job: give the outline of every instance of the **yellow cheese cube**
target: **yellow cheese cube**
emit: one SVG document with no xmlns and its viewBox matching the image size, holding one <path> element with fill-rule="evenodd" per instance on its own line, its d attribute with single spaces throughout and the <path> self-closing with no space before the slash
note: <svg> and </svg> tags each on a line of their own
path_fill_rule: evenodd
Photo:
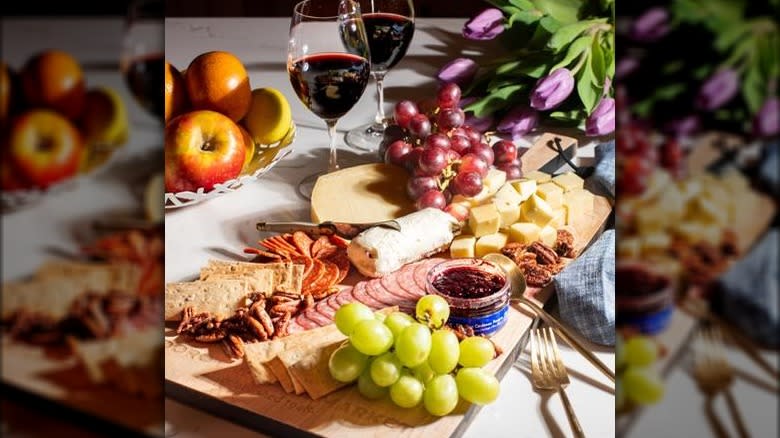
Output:
<svg viewBox="0 0 780 438">
<path fill-rule="evenodd" d="M 632 259 L 639 258 L 641 254 L 642 243 L 640 237 L 621 237 L 617 239 L 617 252 L 619 258 Z"/>
<path fill-rule="evenodd" d="M 469 235 L 460 235 L 453 240 L 450 246 L 450 256 L 453 258 L 471 258 L 475 257 L 475 249 L 477 240 L 476 237 Z"/>
<path fill-rule="evenodd" d="M 476 243 L 475 255 L 479 258 L 491 253 L 500 253 L 501 249 L 506 245 L 508 237 L 505 233 L 497 233 L 486 235 L 479 238 Z"/>
<path fill-rule="evenodd" d="M 567 172 L 556 176 L 552 178 L 552 182 L 559 186 L 563 191 L 567 192 L 576 189 L 582 189 L 584 186 L 584 180 L 577 175 L 573 172 Z"/>
<path fill-rule="evenodd" d="M 563 200 L 563 205 L 567 212 L 567 224 L 571 225 L 575 222 L 583 215 L 590 214 L 593 210 L 594 197 L 590 192 L 584 189 L 575 189 L 568 192 L 564 193 Z"/>
<path fill-rule="evenodd" d="M 506 172 L 493 168 L 491 168 L 483 180 L 483 184 L 489 193 L 494 194 L 505 184 L 506 180 Z"/>
<path fill-rule="evenodd" d="M 666 229 L 674 223 L 671 217 L 661 208 L 657 204 L 653 204 L 641 208 L 641 214 L 637 214 L 635 218 L 637 230 L 640 234 L 647 234 Z"/>
<path fill-rule="evenodd" d="M 552 177 L 550 174 L 536 170 L 524 174 L 524 178 L 534 180 L 539 184 L 551 181 Z"/>
<path fill-rule="evenodd" d="M 728 220 L 728 209 L 718 205 L 712 200 L 702 196 L 693 200 L 690 217 L 696 220 L 694 221 L 716 223 L 724 226 Z"/>
<path fill-rule="evenodd" d="M 710 224 L 699 222 L 682 222 L 675 225 L 673 232 L 690 244 L 695 244 L 701 242 L 708 242 L 714 245 L 718 245 L 721 241 L 722 237 L 722 228 L 717 225 Z"/>
<path fill-rule="evenodd" d="M 532 195 L 536 193 L 537 186 L 537 182 L 536 180 L 524 178 L 524 179 L 517 180 L 512 182 L 511 183 L 515 190 L 520 194 L 521 198 L 521 202 L 525 201 Z"/>
<path fill-rule="evenodd" d="M 500 216 L 494 204 L 490 203 L 474 207 L 470 210 L 469 221 L 469 226 L 471 230 L 476 237 L 480 237 L 498 232 L 500 227 Z"/>
<path fill-rule="evenodd" d="M 561 207 L 554 210 L 554 214 L 553 218 L 548 225 L 556 229 L 558 229 L 566 225 L 566 212 L 565 208 Z"/>
<path fill-rule="evenodd" d="M 664 232 L 655 232 L 641 235 L 641 249 L 643 254 L 662 253 L 667 251 L 671 244 L 672 239 L 670 235 Z"/>
<path fill-rule="evenodd" d="M 496 204 L 496 207 L 501 218 L 500 225 L 500 229 L 506 229 L 519 220 L 521 212 L 521 208 L 519 204 L 505 204 Z"/>
<path fill-rule="evenodd" d="M 496 193 L 493 198 L 493 202 L 497 205 L 504 204 L 514 205 L 518 205 L 524 200 L 514 187 L 510 183 L 505 183 Z"/>
<path fill-rule="evenodd" d="M 551 183 L 545 183 L 538 185 L 536 193 L 539 197 L 543 199 L 554 209 L 562 207 L 563 195 L 564 191 L 560 186 L 554 183 L 550 182 Z"/>
<path fill-rule="evenodd" d="M 471 207 L 479 205 L 479 203 L 475 198 L 471 197 L 466 197 L 462 195 L 454 195 L 450 203 L 463 204 L 469 206 L 467 207 Z"/>
<path fill-rule="evenodd" d="M 532 222 L 542 227 L 548 224 L 552 219 L 554 214 L 552 208 L 542 199 L 536 195 L 532 195 L 528 200 L 523 203 L 521 208 L 522 218 L 525 222 Z"/>
<path fill-rule="evenodd" d="M 539 226 L 531 222 L 518 222 L 509 227 L 509 231 L 510 241 L 527 244 L 538 241 L 541 230 Z"/>
<path fill-rule="evenodd" d="M 554 246 L 557 239 L 557 230 L 551 226 L 547 225 L 542 228 L 540 232 L 539 239 L 541 242 L 550 247 Z"/>
</svg>

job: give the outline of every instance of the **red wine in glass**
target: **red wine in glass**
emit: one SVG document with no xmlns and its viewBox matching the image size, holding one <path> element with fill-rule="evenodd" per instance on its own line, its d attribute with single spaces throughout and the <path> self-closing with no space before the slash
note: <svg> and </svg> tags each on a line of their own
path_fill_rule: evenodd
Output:
<svg viewBox="0 0 780 438">
<path fill-rule="evenodd" d="M 164 118 L 164 69 L 165 61 L 163 53 L 142 56 L 130 60 L 125 69 L 124 74 L 129 88 L 136 99 L 146 110 L 157 116 L 161 119 Z"/>
<path fill-rule="evenodd" d="M 320 53 L 312 55 L 305 56 L 293 61 L 289 74 L 292 86 L 299 98 L 308 109 L 324 120 L 332 120 L 340 118 L 350 110 L 361 97 L 369 79 L 370 66 L 365 58 L 345 53 Z"/>
<path fill-rule="evenodd" d="M 387 71 L 396 65 L 404 56 L 411 42 L 414 31 L 414 22 L 409 18 L 396 13 L 367 13 L 363 15 L 370 51 L 370 56 L 373 69 L 379 71 Z"/>
</svg>

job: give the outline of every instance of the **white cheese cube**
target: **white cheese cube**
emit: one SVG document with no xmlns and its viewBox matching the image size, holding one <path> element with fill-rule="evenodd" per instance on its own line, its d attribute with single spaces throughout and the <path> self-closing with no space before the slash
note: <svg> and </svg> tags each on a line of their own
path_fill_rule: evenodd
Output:
<svg viewBox="0 0 780 438">
<path fill-rule="evenodd" d="M 575 223 L 583 216 L 592 213 L 593 207 L 594 197 L 589 191 L 582 189 L 575 189 L 568 192 L 564 193 L 562 206 L 566 209 L 567 224 L 571 225 Z"/>
<path fill-rule="evenodd" d="M 546 245 L 550 247 L 553 247 L 557 239 L 557 230 L 551 226 L 547 225 L 542 228 L 539 235 L 539 240 Z"/>
<path fill-rule="evenodd" d="M 534 180 L 539 184 L 551 181 L 552 177 L 550 174 L 536 170 L 529 172 L 523 174 L 524 178 Z"/>
<path fill-rule="evenodd" d="M 497 233 L 486 235 L 479 238 L 476 243 L 475 254 L 478 259 L 490 253 L 500 253 L 501 249 L 507 244 L 508 237 L 505 233 Z"/>
<path fill-rule="evenodd" d="M 527 244 L 538 241 L 541 230 L 539 226 L 531 222 L 518 222 L 509 227 L 509 231 L 510 241 Z"/>
<path fill-rule="evenodd" d="M 474 236 L 479 237 L 499 232 L 501 218 L 494 204 L 489 203 L 487 204 L 474 207 L 470 210 L 469 221 L 469 227 L 474 235 Z"/>
<path fill-rule="evenodd" d="M 554 210 L 554 214 L 553 218 L 548 225 L 556 229 L 558 229 L 566 225 L 566 210 L 562 206 Z"/>
<path fill-rule="evenodd" d="M 504 204 L 515 205 L 519 205 L 524 200 L 514 187 L 509 183 L 505 183 L 496 193 L 493 198 L 493 202 L 497 205 Z"/>
<path fill-rule="evenodd" d="M 493 168 L 491 168 L 483 179 L 483 186 L 487 189 L 489 193 L 494 194 L 505 184 L 506 180 L 506 172 Z"/>
<path fill-rule="evenodd" d="M 537 186 L 537 181 L 535 180 L 526 178 L 510 182 L 515 189 L 521 196 L 521 202 L 525 201 L 536 192 Z"/>
<path fill-rule="evenodd" d="M 526 222 L 532 222 L 542 227 L 548 224 L 552 219 L 554 214 L 552 208 L 546 202 L 536 195 L 532 195 L 527 201 L 523 202 L 521 209 L 522 215 L 522 219 Z"/>
<path fill-rule="evenodd" d="M 538 185 L 536 195 L 544 200 L 554 209 L 562 207 L 564 190 L 560 186 L 554 183 L 551 182 Z"/>
<path fill-rule="evenodd" d="M 564 192 L 570 191 L 576 189 L 582 189 L 584 186 L 584 180 L 577 175 L 573 172 L 567 172 L 556 176 L 552 178 L 552 182 L 559 186 Z"/>
<path fill-rule="evenodd" d="M 462 235 L 454 238 L 450 246 L 450 254 L 451 258 L 471 258 L 475 257 L 475 249 L 477 240 L 476 237 L 469 235 Z"/>
<path fill-rule="evenodd" d="M 500 229 L 508 229 L 511 225 L 515 223 L 519 220 L 521 213 L 521 209 L 520 205 L 516 204 L 500 204 L 496 204 L 497 210 L 501 218 L 500 223 Z"/>
</svg>

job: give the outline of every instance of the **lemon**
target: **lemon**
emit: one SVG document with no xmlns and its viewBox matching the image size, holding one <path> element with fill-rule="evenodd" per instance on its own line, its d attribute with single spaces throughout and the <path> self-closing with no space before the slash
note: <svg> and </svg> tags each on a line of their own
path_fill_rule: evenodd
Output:
<svg viewBox="0 0 780 438">
<path fill-rule="evenodd" d="M 157 223 L 162 222 L 164 215 L 164 202 L 165 193 L 163 173 L 156 173 L 147 182 L 144 193 L 144 209 L 146 218 L 152 222 Z"/>
<path fill-rule="evenodd" d="M 268 87 L 253 90 L 250 108 L 243 121 L 244 125 L 252 136 L 254 141 L 259 144 L 267 145 L 275 143 L 283 139 L 290 127 L 292 120 L 291 109 L 289 103 L 281 92 L 274 88 Z"/>
<path fill-rule="evenodd" d="M 116 146 L 127 142 L 129 124 L 127 111 L 121 96 L 114 90 L 108 87 L 98 87 L 87 91 L 85 98 L 85 106 L 81 120 L 82 132 L 87 144 L 100 144 L 104 146 Z"/>
</svg>

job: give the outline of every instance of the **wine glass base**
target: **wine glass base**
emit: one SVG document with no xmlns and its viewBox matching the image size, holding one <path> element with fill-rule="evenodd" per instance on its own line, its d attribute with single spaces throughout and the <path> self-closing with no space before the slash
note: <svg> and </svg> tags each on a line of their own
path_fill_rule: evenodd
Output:
<svg viewBox="0 0 780 438">
<path fill-rule="evenodd" d="M 375 123 L 358 127 L 348 131 L 345 137 L 345 143 L 352 148 L 363 151 L 377 151 L 383 139 L 384 135 L 384 126 Z"/>
<path fill-rule="evenodd" d="M 299 196 L 307 201 L 310 201 L 315 183 L 319 177 L 327 173 L 326 171 L 321 171 L 316 173 L 308 175 L 298 182 L 296 189 L 297 193 Z"/>
</svg>

